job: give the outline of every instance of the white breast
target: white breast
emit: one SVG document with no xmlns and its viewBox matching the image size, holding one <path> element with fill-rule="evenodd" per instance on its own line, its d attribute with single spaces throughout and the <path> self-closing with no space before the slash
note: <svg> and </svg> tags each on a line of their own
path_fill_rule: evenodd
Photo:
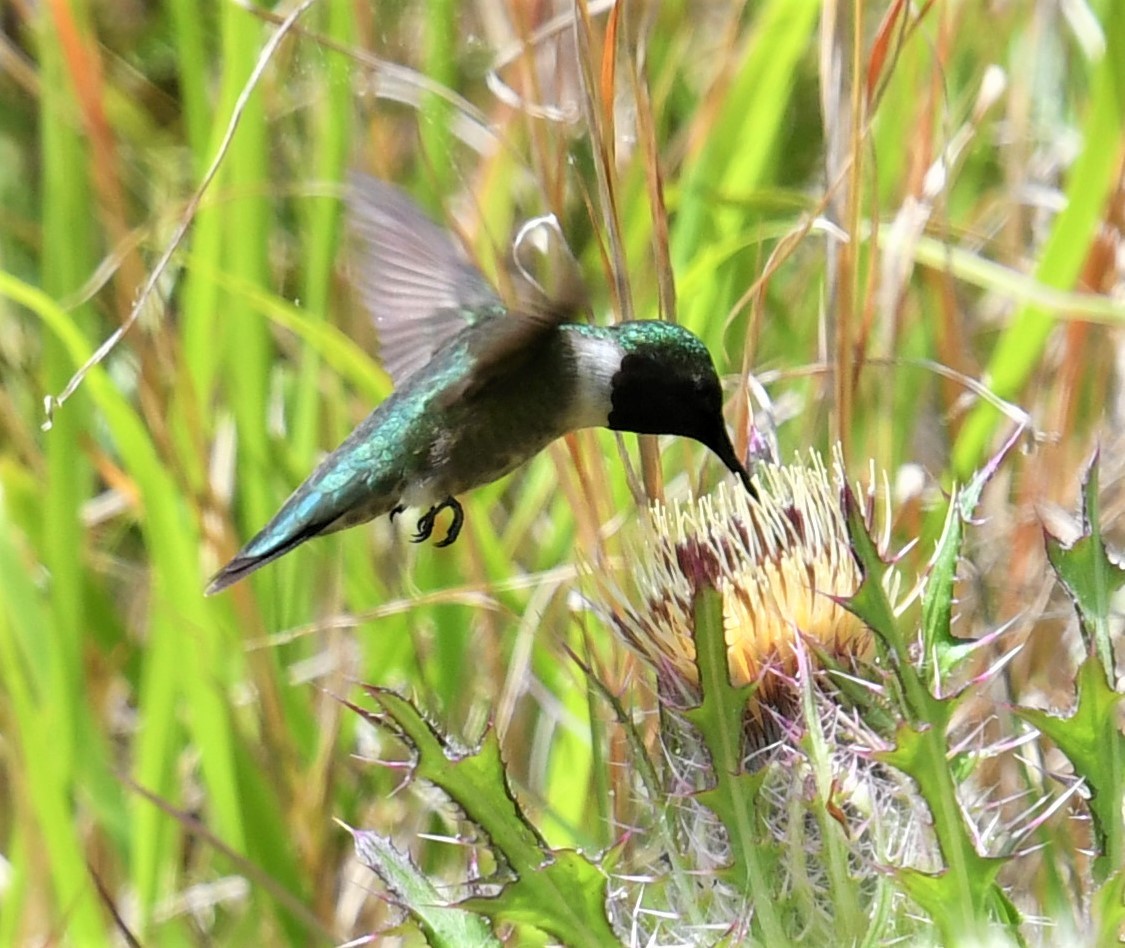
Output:
<svg viewBox="0 0 1125 948">
<path fill-rule="evenodd" d="M 612 404 L 612 380 L 619 370 L 623 354 L 622 348 L 612 339 L 587 336 L 573 331 L 568 336 L 577 363 L 579 383 L 572 402 L 566 426 L 570 430 L 584 427 L 607 426 Z"/>
</svg>

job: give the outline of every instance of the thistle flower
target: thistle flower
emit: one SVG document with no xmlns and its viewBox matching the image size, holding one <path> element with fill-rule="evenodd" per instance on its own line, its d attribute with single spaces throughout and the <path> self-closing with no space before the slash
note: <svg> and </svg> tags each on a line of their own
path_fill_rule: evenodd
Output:
<svg viewBox="0 0 1125 948">
<path fill-rule="evenodd" d="M 695 593 L 704 586 L 720 591 L 731 682 L 735 686 L 758 684 L 749 711 L 759 718 L 761 706 L 783 700 L 798 672 L 798 649 L 806 644 L 814 657 L 819 653 L 844 666 L 871 659 L 875 645 L 870 630 L 841 603 L 859 588 L 863 575 L 851 548 L 842 503 L 846 483 L 838 455 L 831 476 L 817 454 L 811 454 L 809 464 L 761 465 L 757 471 L 758 497 L 721 487 L 716 495 L 655 508 L 634 573 L 642 601 L 618 611 L 618 627 L 630 645 L 656 669 L 662 685 L 687 698 L 698 684 L 692 614 Z"/>
<path fill-rule="evenodd" d="M 618 923 L 644 935 L 632 941 L 694 940 L 701 930 L 744 933 L 750 919 L 773 913 L 774 932 L 845 936 L 878 898 L 897 899 L 881 869 L 889 864 L 938 867 L 925 813 L 908 781 L 879 764 L 872 753 L 889 745 L 815 673 L 819 665 L 862 672 L 876 654 L 873 632 L 844 605 L 863 583 L 863 573 L 852 547 L 843 502 L 847 484 L 838 452 L 829 470 L 817 454 L 788 465 L 760 464 L 755 474 L 757 496 L 719 489 L 714 495 L 654 508 L 631 566 L 636 595 L 614 594 L 614 625 L 633 650 L 655 669 L 662 710 L 659 727 L 659 785 L 640 788 L 643 809 L 667 812 L 673 829 L 645 853 L 638 847 L 631 865 L 649 886 L 642 897 L 623 880 L 622 903 L 639 907 Z M 755 774 L 749 785 L 722 776 L 715 754 L 721 729 L 687 712 L 705 702 L 696 657 L 696 600 L 705 588 L 719 592 L 730 684 L 755 686 L 742 713 L 741 775 Z M 730 807 L 746 806 L 748 836 L 731 840 Z M 737 880 L 740 866 L 769 883 L 770 891 L 751 890 Z M 879 703 L 880 671 L 867 671 L 873 703 Z M 897 598 L 897 576 L 888 570 L 890 600 Z M 873 521 L 873 494 L 867 493 L 866 520 Z M 662 864 L 689 868 L 661 874 Z M 758 933 L 768 936 L 771 924 L 763 920 Z M 885 933 L 897 931 L 897 922 L 887 922 Z"/>
</svg>

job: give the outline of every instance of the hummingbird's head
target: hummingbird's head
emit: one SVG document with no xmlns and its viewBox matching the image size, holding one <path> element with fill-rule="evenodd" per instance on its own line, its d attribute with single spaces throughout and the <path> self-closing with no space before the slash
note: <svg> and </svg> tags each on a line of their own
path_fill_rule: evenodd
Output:
<svg viewBox="0 0 1125 948">
<path fill-rule="evenodd" d="M 720 382 L 710 354 L 700 339 L 681 326 L 656 320 L 621 323 L 614 328 L 623 353 L 619 368 L 612 381 L 608 428 L 643 434 L 665 434 L 689 437 L 711 449 L 732 472 L 736 473 L 748 491 L 754 493 L 747 471 L 737 456 L 728 434 L 722 413 L 723 399 Z"/>
</svg>

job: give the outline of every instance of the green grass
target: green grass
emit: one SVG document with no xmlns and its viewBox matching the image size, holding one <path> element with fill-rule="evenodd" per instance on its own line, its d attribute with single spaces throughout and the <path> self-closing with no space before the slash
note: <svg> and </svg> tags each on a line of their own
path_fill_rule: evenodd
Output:
<svg viewBox="0 0 1125 948">
<path fill-rule="evenodd" d="M 1068 708 L 1074 697 L 1065 597 L 1046 593 L 1040 511 L 1073 506 L 1094 444 L 1102 443 L 1102 491 L 1112 496 L 1125 470 L 1115 416 L 1121 303 L 1110 235 L 1119 241 L 1125 80 L 1125 9 L 1115 0 L 1055 8 L 1034 3 L 913 5 L 772 0 L 751 5 L 668 3 L 617 10 L 615 48 L 604 49 L 610 15 L 594 9 L 583 69 L 565 42 L 558 58 L 572 124 L 538 118 L 499 99 L 485 79 L 493 51 L 540 28 L 523 4 L 470 5 L 314 2 L 272 54 L 252 92 L 247 82 L 281 20 L 235 2 L 117 5 L 78 1 L 12 6 L 0 47 L 0 897 L 0 943 L 110 943 L 123 925 L 145 944 L 339 943 L 392 924 L 398 915 L 355 870 L 351 837 L 331 820 L 393 836 L 430 874 L 458 876 L 466 854 L 416 836 L 456 832 L 454 817 L 399 786 L 402 771 L 375 763 L 403 752 L 341 704 L 357 680 L 403 689 L 463 742 L 477 742 L 491 720 L 520 800 L 552 847 L 609 848 L 630 791 L 625 742 L 572 652 L 628 707 L 651 707 L 632 685 L 644 672 L 595 615 L 576 606 L 576 564 L 611 568 L 639 513 L 617 442 L 606 433 L 582 433 L 555 445 L 523 471 L 465 497 L 466 529 L 454 548 L 415 547 L 385 521 L 310 544 L 220 597 L 202 598 L 206 577 L 264 522 L 307 473 L 391 388 L 374 355 L 371 328 L 341 279 L 338 184 L 353 165 L 405 184 L 434 212 L 451 211 L 493 275 L 517 221 L 556 210 L 591 285 L 596 318 L 674 316 L 704 338 L 730 382 L 728 414 L 740 446 L 747 440 L 744 368 L 760 373 L 779 409 L 782 452 L 844 440 L 850 467 L 862 474 L 869 456 L 894 479 L 920 464 L 924 491 L 895 497 L 895 544 L 923 537 L 902 568 L 921 570 L 942 527 L 941 488 L 967 478 L 999 449 L 1011 423 L 971 393 L 974 380 L 1029 413 L 1039 438 L 1005 461 L 981 502 L 988 522 L 969 533 L 956 633 L 973 638 L 1016 619 L 1003 647 L 1024 646 L 995 701 Z M 719 481 L 718 465 L 696 446 L 670 441 L 644 465 L 648 489 L 675 496 Z M 43 426 L 45 404 L 121 324 L 181 223 L 188 229 L 137 321 Z M 1044 860 L 1022 862 L 1017 894 L 1049 914 L 1082 903 Z M 552 103 L 556 75 L 529 46 L 497 75 L 526 102 Z M 1072 853 L 1074 802 L 1042 830 L 1049 853 Z M 927 196 L 913 229 L 900 226 L 951 142 L 944 186 Z M 488 151 L 465 130 L 470 105 L 500 143 Z M 1006 78 L 990 102 L 976 105 L 990 65 Z M 852 239 L 837 244 L 811 217 L 831 214 Z M 183 907 L 188 890 L 217 902 L 193 914 Z M 214 884 L 236 875 L 248 883 L 227 899 Z M 854 124 L 843 106 L 864 100 L 871 110 Z M 218 169 L 192 214 L 192 199 L 214 163 Z M 635 438 L 623 439 L 630 466 L 639 470 Z M 881 39 L 889 54 L 866 74 Z M 370 54 L 400 70 L 372 71 Z M 841 29 L 822 37 L 832 11 Z"/>
</svg>

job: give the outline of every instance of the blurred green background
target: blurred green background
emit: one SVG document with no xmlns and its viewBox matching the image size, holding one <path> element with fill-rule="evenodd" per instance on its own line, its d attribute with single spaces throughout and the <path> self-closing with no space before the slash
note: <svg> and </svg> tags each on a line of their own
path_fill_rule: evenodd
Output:
<svg viewBox="0 0 1125 948">
<path fill-rule="evenodd" d="M 433 868 L 462 857 L 415 839 L 444 825 L 423 794 L 393 792 L 404 775 L 376 762 L 399 752 L 339 703 L 357 680 L 404 688 L 467 742 L 494 724 L 522 797 L 553 844 L 604 848 L 615 840 L 602 761 L 622 753 L 595 726 L 606 714 L 567 652 L 578 652 L 614 690 L 635 681 L 634 662 L 584 605 L 580 563 L 613 570 L 644 490 L 673 497 L 714 485 L 724 475 L 699 446 L 669 440 L 660 452 L 593 431 L 561 441 L 521 472 L 464 497 L 467 525 L 455 547 L 415 546 L 385 521 L 310 544 L 222 596 L 202 598 L 204 582 L 391 388 L 376 359 L 373 335 L 338 266 L 340 180 L 351 166 L 397 181 L 463 233 L 493 277 L 517 222 L 550 209 L 558 213 L 591 286 L 597 319 L 673 317 L 704 337 L 729 383 L 728 418 L 743 448 L 749 433 L 748 369 L 770 390 L 782 454 L 839 441 L 858 474 L 873 457 L 894 496 L 896 541 L 922 540 L 910 556 L 926 561 L 941 489 L 981 466 L 1026 411 L 1027 446 L 994 480 L 964 585 L 962 635 L 1015 619 L 1010 635 L 1027 645 L 1007 679 L 1014 697 L 1061 701 L 1074 670 L 1057 638 L 1066 621 L 1045 586 L 1040 523 L 1070 507 L 1094 444 L 1102 444 L 1106 524 L 1121 510 L 1121 363 L 1125 6 L 1119 0 L 915 2 L 596 3 L 319 0 L 278 34 L 298 5 L 176 0 L 13 0 L 0 10 L 0 943 L 101 944 L 133 931 L 145 944 L 339 943 L 396 918 L 332 817 L 394 835 Z M 123 325 L 128 327 L 42 428 L 45 402 Z"/>
</svg>

